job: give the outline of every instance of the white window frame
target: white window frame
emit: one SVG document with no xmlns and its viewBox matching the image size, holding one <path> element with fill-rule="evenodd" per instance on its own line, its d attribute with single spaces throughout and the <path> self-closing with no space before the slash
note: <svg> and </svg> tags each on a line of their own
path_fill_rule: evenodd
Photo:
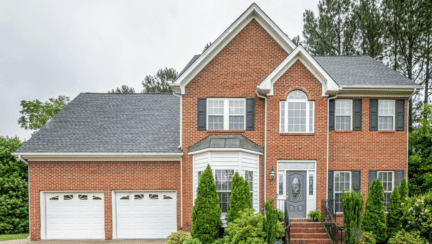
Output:
<svg viewBox="0 0 432 244">
<path fill-rule="evenodd" d="M 342 191 L 340 191 L 336 192 L 336 186 L 335 188 L 336 182 L 336 173 L 349 173 L 350 178 L 349 179 L 349 190 L 347 192 L 352 190 L 352 176 L 351 171 L 334 171 L 333 188 L 333 195 L 334 205 L 334 209 L 336 213 L 344 213 L 342 212 L 336 212 L 336 194 L 338 193 L 342 194 Z M 342 206 L 341 207 L 342 209 Z"/>
<path fill-rule="evenodd" d="M 351 103 L 351 114 L 349 115 L 350 117 L 350 129 L 348 130 L 353 130 L 353 100 L 351 99 L 336 99 L 335 102 L 335 122 L 334 120 L 335 124 L 335 130 L 337 130 L 339 129 L 336 129 L 337 127 L 337 120 L 336 118 L 339 117 L 345 117 L 348 115 L 338 115 L 336 114 L 336 110 L 337 104 L 336 106 L 337 101 L 350 101 Z"/>
<path fill-rule="evenodd" d="M 396 108 L 396 101 L 394 100 L 378 100 L 378 130 L 384 131 L 388 131 L 395 130 L 395 126 L 396 122 L 395 120 Z M 393 111 L 394 111 L 392 116 L 393 120 L 391 121 L 393 121 L 393 125 L 392 129 L 388 130 L 379 129 L 380 127 L 379 121 L 379 117 L 391 117 L 388 115 L 380 115 L 379 110 L 379 104 L 384 101 L 387 102 L 391 101 L 392 103 L 393 101 L 393 107 L 394 105 Z"/>
<path fill-rule="evenodd" d="M 230 169 L 226 168 L 224 169 L 216 169 L 212 170 L 213 172 L 215 185 L 216 183 L 216 171 L 223 171 L 232 170 L 233 172 L 232 178 L 234 177 L 234 176 L 237 171 L 235 169 L 231 168 Z M 229 192 L 231 195 L 231 188 L 228 190 L 218 190 L 217 188 L 217 184 L 216 187 L 216 191 L 217 193 L 222 192 L 220 193 L 225 193 Z M 228 211 L 229 201 L 228 199 L 227 211 Z M 223 212 L 223 211 L 221 212 L 225 214 L 228 212 Z M 232 180 L 231 178 L 231 187 L 232 185 Z M 220 204 L 220 200 L 219 198 L 219 202 Z M 222 206 L 221 209 L 222 211 Z"/>
<path fill-rule="evenodd" d="M 306 99 L 288 99 L 288 98 L 291 93 L 287 95 L 287 100 L 285 101 L 280 101 L 279 106 L 279 113 L 280 111 L 279 118 L 279 132 L 282 133 L 314 133 L 315 123 L 315 101 L 309 101 L 306 94 Z M 304 132 L 288 132 L 288 103 L 291 102 L 305 102 L 306 104 L 306 131 Z M 311 103 L 313 103 L 313 120 L 312 131 L 309 131 L 310 123 L 310 117 L 309 113 Z M 284 130 L 282 130 L 281 121 L 283 115 L 282 112 L 284 112 Z M 282 105 L 284 102 L 284 110 L 282 110 Z M 292 92 L 297 91 L 296 89 Z"/>
<path fill-rule="evenodd" d="M 391 191 L 386 191 L 384 188 L 384 194 L 389 193 L 391 196 L 391 194 L 393 191 L 393 189 L 395 185 L 395 172 L 393 171 L 377 171 L 377 179 L 379 179 L 379 173 L 392 173 L 392 186 L 390 190 Z M 387 208 L 385 212 L 388 213 Z M 384 183 L 382 182 L 381 182 L 382 184 Z M 385 198 L 385 195 L 384 196 Z M 390 205 L 390 202 L 389 203 Z"/>
<path fill-rule="evenodd" d="M 210 114 L 208 113 L 209 109 L 209 101 L 224 101 L 224 107 L 223 120 L 224 126 L 223 130 L 230 130 L 229 127 L 229 116 L 230 118 L 229 109 L 229 101 L 239 100 L 243 100 L 244 102 L 244 115 L 243 113 L 244 119 L 244 128 L 239 130 L 246 130 L 246 99 L 244 98 L 208 98 L 206 104 L 206 109 L 207 113 L 206 114 L 206 130 L 209 130 L 209 118 Z M 239 116 L 241 115 L 236 115 Z"/>
<path fill-rule="evenodd" d="M 252 186 L 251 188 L 250 186 L 250 190 L 251 196 L 251 205 L 253 209 L 253 198 L 254 198 L 253 194 L 254 178 L 254 171 L 250 170 L 245 170 L 244 173 L 244 179 L 247 180 L 246 177 L 246 172 L 251 172 L 252 174 L 252 182 L 249 182 L 249 179 L 248 181 L 249 186 L 253 185 Z"/>
</svg>

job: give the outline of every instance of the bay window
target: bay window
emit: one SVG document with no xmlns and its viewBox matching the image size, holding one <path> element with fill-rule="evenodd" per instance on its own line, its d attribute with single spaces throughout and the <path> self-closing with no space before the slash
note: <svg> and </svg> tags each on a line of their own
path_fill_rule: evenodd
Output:
<svg viewBox="0 0 432 244">
<path fill-rule="evenodd" d="M 207 106 L 207 114 L 208 118 L 207 129 L 210 130 L 245 130 L 245 111 L 246 113 L 245 104 L 245 99 L 208 99 Z"/>
<path fill-rule="evenodd" d="M 299 90 L 295 90 L 288 95 L 287 101 L 280 101 L 280 133 L 314 133 L 314 101 L 308 101 L 305 93 Z"/>
<path fill-rule="evenodd" d="M 230 196 L 231 194 L 232 178 L 234 175 L 234 170 L 215 170 L 215 176 L 216 190 L 218 194 L 220 206 L 222 213 L 226 213 L 229 203 Z"/>
</svg>

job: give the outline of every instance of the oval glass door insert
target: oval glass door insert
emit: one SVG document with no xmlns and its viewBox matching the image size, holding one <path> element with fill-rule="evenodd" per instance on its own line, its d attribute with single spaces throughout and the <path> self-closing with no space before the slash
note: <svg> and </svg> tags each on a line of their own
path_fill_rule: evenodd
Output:
<svg viewBox="0 0 432 244">
<path fill-rule="evenodd" d="M 300 196 L 300 193 L 301 185 L 298 177 L 295 177 L 292 182 L 292 196 L 293 200 L 298 200 Z"/>
</svg>

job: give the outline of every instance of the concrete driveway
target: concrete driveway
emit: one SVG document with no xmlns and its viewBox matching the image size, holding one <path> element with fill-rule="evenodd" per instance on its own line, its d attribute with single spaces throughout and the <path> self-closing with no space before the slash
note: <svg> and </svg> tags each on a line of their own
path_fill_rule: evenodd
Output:
<svg viewBox="0 0 432 244">
<path fill-rule="evenodd" d="M 3 241 L 0 244 L 20 244 L 24 243 L 45 244 L 70 244 L 74 243 L 85 244 L 100 244 L 104 243 L 109 244 L 164 244 L 166 240 L 165 239 L 149 240 L 151 239 L 145 240 L 56 240 L 44 241 L 30 242 L 29 239 L 23 239 L 19 240 Z"/>
</svg>

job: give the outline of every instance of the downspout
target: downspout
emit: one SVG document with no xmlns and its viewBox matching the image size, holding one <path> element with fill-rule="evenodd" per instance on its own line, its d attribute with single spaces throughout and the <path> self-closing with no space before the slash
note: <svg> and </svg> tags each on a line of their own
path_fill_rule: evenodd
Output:
<svg viewBox="0 0 432 244">
<path fill-rule="evenodd" d="M 28 167 L 28 203 L 29 213 L 28 211 L 29 215 L 29 237 L 26 239 L 30 239 L 31 235 L 31 230 L 30 213 L 30 187 L 29 174 L 30 174 L 29 170 L 29 166 L 28 162 L 25 161 L 21 156 L 20 154 L 17 159 L 19 161 L 21 161 L 25 163 Z"/>
<path fill-rule="evenodd" d="M 264 125 L 265 132 L 264 149 L 264 204 L 266 200 L 266 164 L 266 159 L 267 155 L 266 154 L 267 136 L 267 100 L 266 96 L 259 95 L 258 90 L 258 88 L 257 87 L 256 94 L 259 98 L 263 98 L 265 101 L 265 127 Z"/>
<path fill-rule="evenodd" d="M 183 202 L 183 195 L 182 188 L 183 184 L 182 175 L 182 157 L 180 160 L 181 185 L 181 200 L 180 198 L 181 204 L 181 229 L 183 229 L 183 206 L 182 208 Z M 182 145 L 182 96 L 180 95 L 176 95 L 173 91 L 173 95 L 180 98 L 180 145 L 177 147 L 181 149 Z"/>
<path fill-rule="evenodd" d="M 326 191 L 326 201 L 328 198 L 328 185 L 329 179 L 327 177 L 328 177 L 329 157 L 329 104 L 330 100 L 332 100 L 336 99 L 338 95 L 336 94 L 337 95 L 328 99 L 328 114 L 327 119 L 328 117 L 327 132 L 327 171 L 326 175 L 327 180 L 326 183 L 327 187 L 325 191 Z"/>
<path fill-rule="evenodd" d="M 409 127 L 408 129 L 409 123 L 409 110 L 410 108 L 408 107 L 407 113 L 408 111 L 407 122 L 407 164 L 406 168 L 407 166 L 406 173 L 406 180 L 408 184 L 408 174 L 409 166 L 408 168 L 409 164 Z M 417 88 L 415 88 L 413 93 L 412 93 L 408 99 L 408 106 L 409 106 L 409 102 L 410 100 L 416 92 Z"/>
</svg>

